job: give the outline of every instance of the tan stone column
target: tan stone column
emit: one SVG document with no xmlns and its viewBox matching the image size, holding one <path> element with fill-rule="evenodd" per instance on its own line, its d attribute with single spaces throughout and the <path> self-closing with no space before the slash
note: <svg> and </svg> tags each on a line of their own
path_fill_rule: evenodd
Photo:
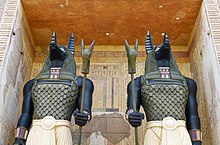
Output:
<svg viewBox="0 0 220 145">
<path fill-rule="evenodd" d="M 22 98 L 19 98 L 19 96 L 22 96 L 22 89 L 25 81 L 27 81 L 27 78 L 30 78 L 30 74 L 32 67 L 32 62 L 33 62 L 32 58 L 33 52 L 30 51 L 30 47 L 28 39 L 29 35 L 26 27 L 21 5 L 19 0 L 7 0 L 5 6 L 3 13 L 2 18 L 0 25 L 0 144 L 12 144 L 14 137 L 14 131 L 18 118 L 19 111 L 18 107 L 21 102 Z"/>
<path fill-rule="evenodd" d="M 213 39 L 212 41 L 214 41 L 214 45 L 216 53 L 216 57 L 217 55 L 219 66 L 220 64 L 220 9 L 219 4 L 220 4 L 219 0 L 206 0 L 204 1 L 205 5 L 207 14 L 209 23 L 211 30 L 210 35 L 211 35 Z"/>
<path fill-rule="evenodd" d="M 13 25 L 15 18 L 17 8 L 18 0 L 7 0 L 2 14 L 0 26 L 0 75 L 1 73 L 0 78 L 0 135 L 1 141 L 0 139 L 0 144 L 6 144 L 8 143 L 9 135 L 11 132 L 13 127 L 6 122 L 5 106 L 5 99 L 6 101 L 5 95 L 8 93 L 11 95 L 10 92 L 6 92 L 6 87 L 9 88 L 11 88 L 11 86 L 7 86 L 6 81 L 6 75 L 7 71 L 2 69 L 6 69 L 5 65 L 2 64 L 6 64 L 8 60 L 6 53 L 10 45 Z"/>
<path fill-rule="evenodd" d="M 197 100 L 199 108 L 199 113 L 203 135 L 203 145 L 220 145 L 220 138 L 219 140 L 220 133 L 220 117 L 219 113 L 220 107 L 220 92 L 219 88 L 220 84 L 219 59 L 220 31 L 220 23 L 219 8 L 216 0 L 204 0 L 201 6 L 201 9 L 194 27 L 194 31 L 192 34 L 192 40 L 189 44 L 190 64 L 190 69 L 192 73 L 192 77 L 197 83 L 198 92 L 197 95 Z"/>
</svg>

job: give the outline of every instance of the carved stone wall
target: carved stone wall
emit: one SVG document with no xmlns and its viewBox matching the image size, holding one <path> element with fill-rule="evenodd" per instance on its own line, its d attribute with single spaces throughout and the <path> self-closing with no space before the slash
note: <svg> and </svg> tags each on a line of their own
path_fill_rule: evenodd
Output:
<svg viewBox="0 0 220 145">
<path fill-rule="evenodd" d="M 218 0 L 206 0 L 204 1 L 206 8 L 206 12 L 209 23 L 209 27 L 212 29 L 210 31 L 213 38 L 214 50 L 217 57 L 218 63 L 220 66 L 220 35 L 219 31 L 220 27 L 220 6 L 219 8 L 220 1 Z M 220 71 L 220 68 L 219 69 Z"/>
<path fill-rule="evenodd" d="M 2 18 L 3 11 L 6 3 L 6 0 L 0 0 L 0 21 Z"/>
<path fill-rule="evenodd" d="M 27 33 L 27 29 L 24 21 L 24 15 L 22 15 L 22 10 L 19 4 L 18 10 L 17 8 L 15 18 L 16 22 L 11 26 L 14 34 L 10 33 L 9 37 L 9 41 L 8 45 L 5 50 L 6 52 L 4 57 L 4 63 L 2 66 L 0 81 L 0 145 L 5 145 L 12 144 L 14 137 L 14 131 L 16 127 L 18 117 L 21 111 L 22 93 L 24 83 L 30 78 L 32 68 L 33 58 L 33 53 L 29 43 L 29 34 Z"/>
<path fill-rule="evenodd" d="M 190 68 L 192 73 L 192 77 L 196 80 L 198 87 L 198 92 L 197 97 L 199 108 L 199 114 L 200 116 L 203 135 L 203 145 L 220 145 L 220 117 L 219 113 L 220 107 L 220 88 L 219 90 L 220 82 L 220 76 L 218 63 L 217 56 L 215 49 L 215 45 L 213 37 L 211 33 L 211 28 L 209 23 L 208 14 L 206 11 L 205 3 L 203 3 L 201 10 L 196 23 L 194 33 L 190 47 L 191 52 L 190 53 Z"/>
</svg>

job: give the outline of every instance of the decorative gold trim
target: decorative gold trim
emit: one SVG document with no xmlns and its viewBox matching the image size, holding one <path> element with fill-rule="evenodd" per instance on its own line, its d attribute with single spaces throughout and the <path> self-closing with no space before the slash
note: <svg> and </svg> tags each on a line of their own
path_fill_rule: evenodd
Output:
<svg viewBox="0 0 220 145">
<path fill-rule="evenodd" d="M 192 141 L 202 141 L 202 132 L 198 129 L 191 129 L 193 130 L 189 130 L 190 137 Z"/>
<path fill-rule="evenodd" d="M 134 110 L 132 109 L 130 109 L 126 111 L 125 115 L 125 119 L 128 120 L 129 113 L 130 114 L 134 112 Z"/>
<path fill-rule="evenodd" d="M 26 140 L 27 138 L 28 133 L 28 129 L 24 127 L 18 127 L 15 131 L 15 138 L 21 138 Z"/>
</svg>

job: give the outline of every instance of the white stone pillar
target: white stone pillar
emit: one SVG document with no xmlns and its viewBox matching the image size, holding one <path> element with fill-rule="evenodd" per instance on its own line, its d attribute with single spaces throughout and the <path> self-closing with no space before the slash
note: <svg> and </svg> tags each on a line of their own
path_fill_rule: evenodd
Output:
<svg viewBox="0 0 220 145">
<path fill-rule="evenodd" d="M 6 69 L 5 65 L 8 61 L 6 53 L 10 45 L 11 40 L 11 36 L 13 25 L 15 18 L 17 7 L 18 1 L 16 0 L 9 0 L 7 1 L 6 2 L 5 7 L 2 14 L 2 17 L 0 25 L 0 135 L 1 141 L 0 139 L 0 144 L 7 144 L 9 139 L 9 135 L 13 127 L 10 125 L 13 123 L 8 123 L 6 122 L 7 118 L 6 104 L 6 95 L 11 96 L 13 92 L 12 86 L 11 85 L 7 85 L 13 83 L 13 81 L 11 78 L 7 80 L 5 79 L 7 79 L 6 75 L 7 71 L 2 69 Z M 7 84 L 6 81 L 7 81 L 12 82 Z"/>
<path fill-rule="evenodd" d="M 209 23 L 211 30 L 211 36 L 213 37 L 214 45 L 216 53 L 216 57 L 218 58 L 218 63 L 220 66 L 220 11 L 219 4 L 220 4 L 219 2 L 218 4 L 219 0 L 206 0 L 204 1 L 206 8 L 207 15 L 208 17 Z M 220 71 L 220 68 L 219 69 Z"/>
<path fill-rule="evenodd" d="M 3 13 L 1 22 L 0 27 L 0 145 L 12 144 L 14 137 L 14 132 L 18 118 L 20 110 L 19 106 L 21 103 L 22 97 L 22 89 L 25 81 L 27 81 L 27 78 L 30 78 L 33 60 L 32 60 L 30 48 L 27 29 L 25 24 L 24 17 L 22 13 L 22 7 L 19 0 L 7 0 Z"/>
</svg>

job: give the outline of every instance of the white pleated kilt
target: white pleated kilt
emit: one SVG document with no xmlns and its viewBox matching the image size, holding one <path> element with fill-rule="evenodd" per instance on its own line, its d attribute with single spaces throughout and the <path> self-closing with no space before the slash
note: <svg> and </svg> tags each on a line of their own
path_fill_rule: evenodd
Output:
<svg viewBox="0 0 220 145">
<path fill-rule="evenodd" d="M 144 145 L 192 145 L 190 137 L 188 132 L 186 128 L 185 121 L 183 120 L 176 120 L 172 117 L 167 117 L 162 120 L 164 121 L 151 121 L 147 122 L 147 128 L 145 136 Z"/>
<path fill-rule="evenodd" d="M 72 145 L 72 137 L 70 127 L 71 129 L 71 124 L 69 121 L 65 120 L 56 120 L 51 116 L 47 116 L 40 120 L 33 120 L 32 125 L 32 126 L 28 135 L 27 142 L 26 140 L 26 145 Z"/>
</svg>

